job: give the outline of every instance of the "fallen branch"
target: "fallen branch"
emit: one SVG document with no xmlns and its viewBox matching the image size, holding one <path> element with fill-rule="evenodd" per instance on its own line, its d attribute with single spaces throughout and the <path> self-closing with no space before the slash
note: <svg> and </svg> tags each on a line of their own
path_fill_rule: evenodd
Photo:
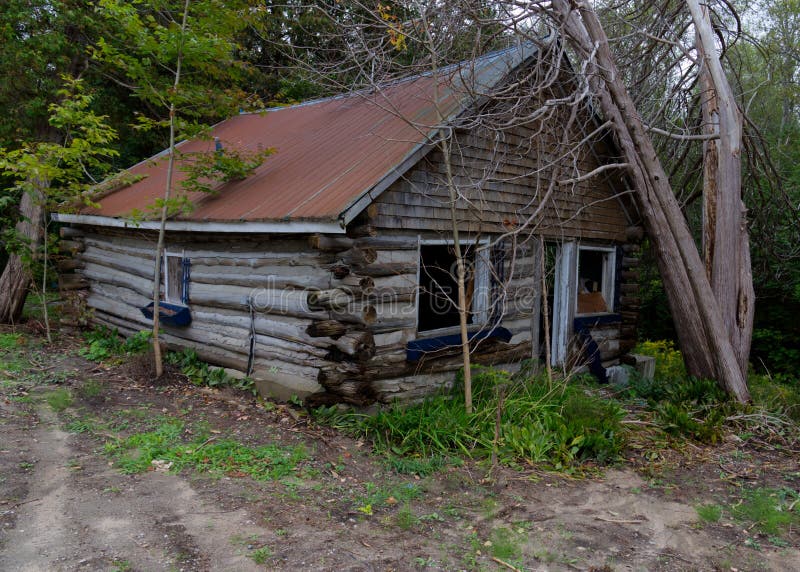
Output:
<svg viewBox="0 0 800 572">
<path fill-rule="evenodd" d="M 642 524 L 646 521 L 637 519 L 626 520 L 624 519 L 609 519 L 602 517 L 598 516 L 594 518 L 596 520 L 610 523 L 623 524 Z"/>
</svg>

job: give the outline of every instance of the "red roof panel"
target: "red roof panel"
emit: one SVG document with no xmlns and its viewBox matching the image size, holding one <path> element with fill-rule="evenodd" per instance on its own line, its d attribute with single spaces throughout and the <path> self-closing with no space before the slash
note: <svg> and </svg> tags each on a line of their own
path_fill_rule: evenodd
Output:
<svg viewBox="0 0 800 572">
<path fill-rule="evenodd" d="M 334 221 L 350 205 L 389 175 L 410 154 L 427 141 L 427 137 L 437 125 L 437 114 L 433 99 L 435 78 L 429 75 L 416 77 L 373 93 L 359 93 L 253 114 L 243 114 L 226 120 L 214 127 L 213 136 L 218 137 L 223 147 L 254 151 L 260 148 L 275 147 L 276 153 L 270 156 L 247 179 L 223 184 L 215 194 L 197 193 L 190 197 L 195 209 L 177 219 L 200 221 L 268 221 L 298 219 Z M 99 201 L 99 209 L 89 209 L 83 213 L 112 217 L 129 217 L 134 210 L 146 211 L 165 191 L 168 155 L 162 154 L 130 168 L 132 174 L 145 176 L 142 180 L 111 193 Z M 472 77 L 482 76 L 494 84 L 521 60 L 517 56 L 512 63 L 493 54 L 469 69 Z M 466 100 L 451 87 L 455 72 L 447 77 L 439 76 L 439 111 L 446 119 L 458 112 Z M 213 152 L 215 142 L 204 140 L 181 143 L 180 153 Z M 179 168 L 175 173 L 175 190 L 183 176 Z"/>
</svg>

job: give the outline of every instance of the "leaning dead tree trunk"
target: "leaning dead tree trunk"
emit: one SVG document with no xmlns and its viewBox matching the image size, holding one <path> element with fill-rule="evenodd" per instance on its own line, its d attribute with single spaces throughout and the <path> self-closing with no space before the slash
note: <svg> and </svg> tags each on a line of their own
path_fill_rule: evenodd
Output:
<svg viewBox="0 0 800 572">
<path fill-rule="evenodd" d="M 750 400 L 746 382 L 698 251 L 670 184 L 631 97 L 623 83 L 616 67 L 605 32 L 595 12 L 585 0 L 572 3 L 565 0 L 553 0 L 551 5 L 575 47 L 590 63 L 589 73 L 603 113 L 612 123 L 617 142 L 628 164 L 628 168 L 655 250 L 656 256 L 689 372 L 697 376 L 714 378 L 737 400 L 744 402 Z"/>
<path fill-rule="evenodd" d="M 706 134 L 717 137 L 707 141 L 704 148 L 704 186 L 703 245 L 707 273 L 742 373 L 746 375 L 751 341 L 754 313 L 754 298 L 745 207 L 741 198 L 741 166 L 742 120 L 734 95 L 716 52 L 713 32 L 707 6 L 703 6 L 696 0 L 687 0 L 696 31 L 696 44 L 701 61 L 700 77 L 703 123 Z"/>
<path fill-rule="evenodd" d="M 30 268 L 18 254 L 11 254 L 0 279 L 0 323 L 12 323 L 19 320 L 31 283 L 32 276 Z M 43 215 L 43 201 L 41 196 L 35 196 L 31 193 L 24 192 L 20 204 L 21 221 L 16 225 L 16 232 L 34 257 L 43 239 L 43 226 L 41 222 Z"/>
</svg>

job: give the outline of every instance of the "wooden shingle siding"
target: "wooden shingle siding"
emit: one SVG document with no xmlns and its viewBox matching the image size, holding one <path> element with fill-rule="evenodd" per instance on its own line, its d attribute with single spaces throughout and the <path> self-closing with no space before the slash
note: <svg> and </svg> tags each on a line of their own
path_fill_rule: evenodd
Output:
<svg viewBox="0 0 800 572">
<path fill-rule="evenodd" d="M 561 126 L 566 123 L 565 110 L 556 110 L 556 114 L 537 124 L 518 126 L 498 134 L 480 126 L 469 132 L 457 131 L 453 141 L 451 160 L 455 184 L 462 197 L 457 203 L 459 226 L 463 231 L 500 233 L 507 225 L 523 222 L 542 204 L 554 176 L 560 181 L 576 179 L 600 166 L 603 146 L 596 141 L 581 142 L 588 127 L 569 134 L 567 143 L 562 141 Z M 603 239 L 615 242 L 623 242 L 625 229 L 630 224 L 618 199 L 624 188 L 618 173 L 607 171 L 589 179 L 567 184 L 557 184 L 531 228 L 536 233 L 551 238 Z M 378 212 L 373 222 L 376 226 L 388 229 L 447 232 L 451 229 L 450 198 L 446 184 L 446 168 L 440 150 L 434 149 L 375 200 Z M 594 126 L 587 114 L 585 124 Z"/>
</svg>

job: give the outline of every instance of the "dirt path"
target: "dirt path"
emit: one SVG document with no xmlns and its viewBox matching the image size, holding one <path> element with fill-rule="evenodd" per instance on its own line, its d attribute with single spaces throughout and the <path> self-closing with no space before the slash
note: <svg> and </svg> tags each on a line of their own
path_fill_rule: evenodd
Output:
<svg viewBox="0 0 800 572">
<path fill-rule="evenodd" d="M 33 432 L 4 427 L 4 447 L 20 447 L 34 467 L 27 477 L 30 484 L 27 496 L 20 501 L 16 516 L 16 525 L 4 538 L 4 549 L 0 556 L 0 570 L 22 572 L 126 569 L 133 561 L 139 570 L 262 570 L 243 554 L 242 548 L 231 544 L 229 539 L 237 535 L 246 538 L 263 536 L 268 530 L 255 524 L 243 510 L 225 511 L 201 501 L 185 478 L 161 473 L 151 473 L 140 479 L 122 479 L 100 459 L 74 450 L 72 443 L 77 437 L 59 429 L 55 415 L 40 405 L 37 410 L 40 421 Z"/>
<path fill-rule="evenodd" d="M 534 476 L 501 468 L 494 481 L 486 481 L 486 467 L 476 463 L 452 464 L 425 478 L 403 473 L 369 452 L 369 446 L 313 422 L 288 406 L 260 405 L 246 394 L 199 389 L 179 380 L 155 388 L 122 371 L 95 367 L 70 354 L 62 363 L 47 365 L 48 378 L 20 371 L 4 381 L 0 367 L 0 571 L 246 571 L 250 570 L 325 571 L 487 570 L 620 572 L 625 571 L 794 571 L 800 570 L 800 534 L 796 529 L 780 536 L 765 535 L 730 516 L 742 488 L 798 489 L 800 472 L 795 456 L 746 448 L 736 439 L 708 449 L 690 446 L 697 459 L 684 452 L 660 450 L 657 455 L 675 455 L 644 466 L 627 462 L 594 478 L 576 479 L 542 473 Z M 287 477 L 256 479 L 232 469 L 215 475 L 187 468 L 178 475 L 157 470 L 125 475 L 104 451 L 104 444 L 151 431 L 167 420 L 181 423 L 181 439 L 188 443 L 202 433 L 248 446 L 303 447 L 307 455 Z M 75 402 L 57 415 L 45 401 L 53 391 L 69 391 Z M 714 523 L 700 520 L 696 506 L 713 502 L 724 508 L 724 516 Z M 747 481 L 720 474 L 723 459 L 727 468 L 737 462 Z M 91 398 L 82 387 L 95 384 Z"/>
</svg>

